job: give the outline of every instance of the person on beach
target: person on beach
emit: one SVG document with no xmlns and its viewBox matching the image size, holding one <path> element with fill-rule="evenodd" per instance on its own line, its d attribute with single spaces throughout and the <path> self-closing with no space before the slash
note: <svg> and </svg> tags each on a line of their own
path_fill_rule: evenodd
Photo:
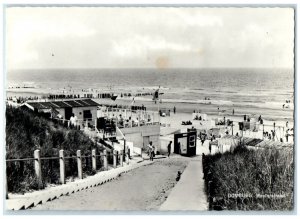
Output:
<svg viewBox="0 0 300 219">
<path fill-rule="evenodd" d="M 286 142 L 288 142 L 288 133 L 289 129 L 287 129 L 285 137 L 286 137 Z"/>
<path fill-rule="evenodd" d="M 170 155 L 171 151 L 171 147 L 172 141 L 170 141 L 167 147 L 168 151 L 168 158 Z"/>
<path fill-rule="evenodd" d="M 202 147 L 205 141 L 205 136 L 201 135 L 200 134 L 201 139 Z"/>
<path fill-rule="evenodd" d="M 273 142 L 275 139 L 275 131 L 271 130 L 272 138 Z"/>
<path fill-rule="evenodd" d="M 174 109 L 172 110 L 174 110 L 174 114 L 176 114 L 176 107 L 174 105 Z"/>
<path fill-rule="evenodd" d="M 288 120 L 286 123 L 286 127 L 288 128 Z"/>
<path fill-rule="evenodd" d="M 232 115 L 234 115 L 234 111 L 235 112 L 233 108 Z"/>
</svg>

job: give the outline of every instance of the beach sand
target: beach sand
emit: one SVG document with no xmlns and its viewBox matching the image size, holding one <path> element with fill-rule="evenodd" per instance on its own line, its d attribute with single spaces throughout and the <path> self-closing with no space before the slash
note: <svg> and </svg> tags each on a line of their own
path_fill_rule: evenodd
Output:
<svg viewBox="0 0 300 219">
<path fill-rule="evenodd" d="M 157 111 L 163 108 L 170 109 L 170 116 L 160 117 L 160 122 L 163 126 L 160 132 L 165 133 L 169 129 L 173 131 L 180 130 L 186 130 L 193 127 L 197 129 L 209 129 L 213 127 L 219 127 L 224 129 L 224 126 L 215 126 L 215 119 L 230 119 L 233 123 L 233 133 L 231 127 L 226 127 L 229 133 L 235 135 L 237 133 L 246 137 L 259 138 L 263 138 L 263 132 L 270 132 L 274 129 L 273 125 L 275 121 L 276 140 L 280 140 L 282 137 L 285 143 L 285 133 L 288 128 L 290 129 L 294 127 L 293 118 L 293 111 L 290 109 L 265 109 L 250 107 L 234 108 L 236 113 L 232 116 L 232 111 L 227 110 L 223 113 L 224 107 L 219 106 L 219 113 L 217 107 L 217 106 L 202 104 L 178 103 L 164 102 L 156 105 L 153 101 L 146 101 L 139 99 L 133 105 L 139 106 L 144 105 L 147 109 L 147 111 Z M 239 130 L 238 122 L 244 121 L 244 115 L 250 116 L 252 118 L 251 122 L 256 121 L 258 124 L 257 119 L 260 114 L 264 122 L 264 125 L 258 125 L 258 129 L 258 132 L 246 131 L 242 133 Z M 93 99 L 100 104 L 119 105 L 125 105 L 130 106 L 130 100 L 128 99 L 121 98 L 114 101 L 107 99 Z M 197 120 L 193 120 L 193 114 L 194 110 L 201 110 L 201 113 L 207 114 L 209 118 L 205 122 Z M 191 121 L 193 125 L 181 125 L 182 121 Z M 293 138 L 289 137 L 289 143 L 293 142 Z M 175 105 L 176 107 L 176 113 L 172 112 Z M 288 120 L 288 127 L 286 127 L 286 123 Z"/>
<path fill-rule="evenodd" d="M 261 107 L 254 104 L 244 105 L 243 106 L 206 104 L 200 103 L 180 102 L 180 100 L 164 102 L 155 104 L 150 97 L 146 98 L 137 98 L 136 96 L 134 106 L 140 106 L 144 105 L 148 109 L 146 110 L 157 111 L 160 109 L 166 109 L 173 113 L 174 105 L 176 108 L 176 113 L 187 113 L 191 115 L 195 110 L 206 114 L 216 118 L 218 117 L 223 118 L 223 116 L 232 118 L 236 120 L 243 119 L 244 114 L 254 116 L 258 118 L 260 114 L 264 120 L 273 121 L 278 121 L 287 122 L 285 121 L 293 122 L 293 106 L 289 109 L 283 109 L 279 106 L 276 108 Z M 119 98 L 115 101 L 108 99 L 92 99 L 100 104 L 117 105 L 131 106 L 132 99 L 124 98 Z M 232 114 L 233 108 L 235 112 L 233 116 Z"/>
</svg>

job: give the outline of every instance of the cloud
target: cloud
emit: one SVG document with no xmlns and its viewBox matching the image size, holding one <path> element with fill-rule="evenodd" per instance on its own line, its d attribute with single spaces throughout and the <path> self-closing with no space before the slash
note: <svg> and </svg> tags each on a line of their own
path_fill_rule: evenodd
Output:
<svg viewBox="0 0 300 219">
<path fill-rule="evenodd" d="M 112 41 L 112 47 L 111 54 L 114 55 L 124 57 L 133 58 L 142 56 L 146 57 L 149 53 L 160 51 L 167 51 L 171 53 L 174 52 L 188 52 L 192 50 L 191 45 L 187 44 L 181 42 L 181 43 L 170 42 L 168 41 L 164 38 L 160 36 L 154 36 L 150 37 L 150 36 L 135 35 L 127 38 L 116 41 Z"/>
<path fill-rule="evenodd" d="M 53 67 L 98 67 L 143 67 L 147 68 L 160 66 L 177 67 L 193 67 L 197 68 L 206 67 L 289 67 L 293 66 L 293 41 L 294 33 L 293 10 L 276 8 L 205 8 L 139 7 L 135 8 L 99 7 L 33 7 L 16 8 L 7 8 L 6 15 L 6 54 L 8 68 L 38 67 L 42 68 Z M 55 58 L 52 58 L 51 53 L 55 53 Z"/>
</svg>

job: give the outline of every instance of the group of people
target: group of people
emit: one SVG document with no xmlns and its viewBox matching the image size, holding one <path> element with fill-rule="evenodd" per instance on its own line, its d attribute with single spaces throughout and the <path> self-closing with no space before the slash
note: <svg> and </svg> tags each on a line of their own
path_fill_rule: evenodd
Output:
<svg viewBox="0 0 300 219">
<path fill-rule="evenodd" d="M 195 120 L 198 120 L 202 121 L 202 116 L 200 116 L 196 115 L 195 118 Z M 204 120 L 204 119 L 203 118 L 203 120 Z"/>
<path fill-rule="evenodd" d="M 261 114 L 258 118 L 258 122 L 261 124 L 263 124 L 263 120 Z"/>
<path fill-rule="evenodd" d="M 148 147 L 148 154 L 150 158 L 150 161 L 153 161 L 153 159 L 155 156 L 155 147 L 152 142 L 153 141 L 150 141 Z"/>
<path fill-rule="evenodd" d="M 148 145 L 148 154 L 150 158 L 150 161 L 153 161 L 154 158 L 156 153 L 155 151 L 156 149 L 151 140 Z M 171 149 L 172 141 L 170 141 L 167 147 L 168 153 L 168 157 L 169 157 L 171 153 Z"/>
<path fill-rule="evenodd" d="M 182 124 L 180 125 L 192 125 L 192 122 L 190 121 L 182 121 Z"/>
<path fill-rule="evenodd" d="M 33 96 L 25 97 L 18 97 L 14 96 L 16 97 L 7 97 L 7 101 L 10 101 L 15 102 L 20 104 L 24 103 L 29 100 L 29 101 L 34 100 L 38 100 L 39 98 L 40 97 L 36 96 L 31 97 Z"/>
<path fill-rule="evenodd" d="M 268 139 L 269 140 L 273 140 L 274 141 L 275 140 L 276 132 L 275 130 L 271 130 L 270 133 L 268 131 L 264 132 L 263 133 L 263 137 Z"/>
</svg>

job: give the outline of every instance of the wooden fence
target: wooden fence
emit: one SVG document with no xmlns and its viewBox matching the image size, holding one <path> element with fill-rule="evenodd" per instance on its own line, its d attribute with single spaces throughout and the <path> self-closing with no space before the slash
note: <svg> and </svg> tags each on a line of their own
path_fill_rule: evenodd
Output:
<svg viewBox="0 0 300 219">
<path fill-rule="evenodd" d="M 39 189 L 42 189 L 43 182 L 42 169 L 42 160 L 59 160 L 60 184 L 66 184 L 66 179 L 65 160 L 73 158 L 77 160 L 77 170 L 79 179 L 83 179 L 83 175 L 82 160 L 83 158 L 87 159 L 91 158 L 92 168 L 93 171 L 97 171 L 97 157 L 102 157 L 103 161 L 103 166 L 104 170 L 108 170 L 108 154 L 105 149 L 102 154 L 96 154 L 96 149 L 91 150 L 91 155 L 82 155 L 80 150 L 77 149 L 76 156 L 65 156 L 64 150 L 59 150 L 59 157 L 41 157 L 41 150 L 34 150 L 34 158 L 29 158 L 9 159 L 5 162 L 17 162 L 30 161 L 34 161 L 34 168 L 36 177 L 39 185 Z M 125 156 L 125 162 L 129 165 L 129 156 L 128 152 L 120 151 L 120 153 L 114 149 L 113 154 L 113 165 L 112 163 L 113 168 L 117 168 L 117 165 L 123 166 L 123 160 Z M 7 176 L 6 177 L 6 197 L 8 200 L 8 195 Z"/>
</svg>

